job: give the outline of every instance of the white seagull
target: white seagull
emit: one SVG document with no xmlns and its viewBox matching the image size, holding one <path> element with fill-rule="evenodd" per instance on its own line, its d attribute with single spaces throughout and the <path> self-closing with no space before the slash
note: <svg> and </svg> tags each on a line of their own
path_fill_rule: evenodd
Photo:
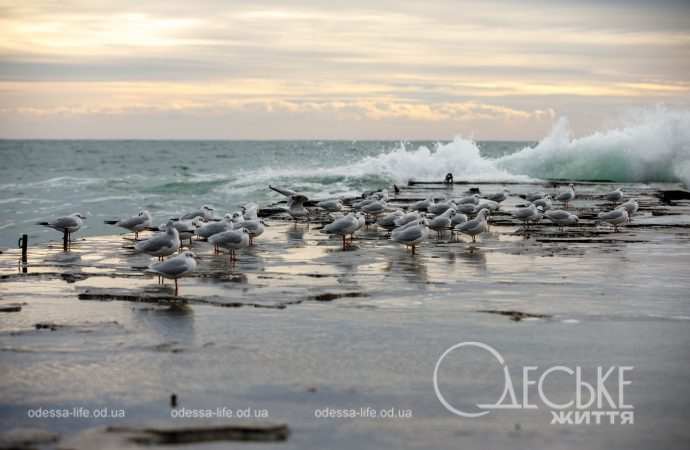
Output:
<svg viewBox="0 0 690 450">
<path fill-rule="evenodd" d="M 165 261 L 153 264 L 149 268 L 147 272 L 155 273 L 165 278 L 174 279 L 175 283 L 175 296 L 178 296 L 178 278 L 192 272 L 196 269 L 197 264 L 194 253 L 187 251 Z"/>
<path fill-rule="evenodd" d="M 249 247 L 249 241 L 250 239 L 248 231 L 244 228 L 240 229 L 230 230 L 213 235 L 207 240 L 216 247 L 222 247 L 228 249 L 230 252 L 230 260 L 232 261 L 237 259 L 235 253 L 236 250 L 238 250 Z"/>
<path fill-rule="evenodd" d="M 443 230 L 448 229 L 451 225 L 452 219 L 456 214 L 455 209 L 449 208 L 443 213 L 433 218 L 429 222 L 429 228 L 437 232 L 438 239 L 440 238 Z"/>
<path fill-rule="evenodd" d="M 574 187 L 575 186 L 571 183 L 568 190 L 560 193 L 555 197 L 556 200 L 564 203 L 564 207 L 566 208 L 568 207 L 568 203 L 574 199 L 576 195 Z"/>
<path fill-rule="evenodd" d="M 624 194 L 621 189 L 620 187 L 615 190 L 607 193 L 604 196 L 606 200 L 614 204 L 619 203 L 623 200 L 624 196 Z"/>
<path fill-rule="evenodd" d="M 112 221 L 104 221 L 105 224 L 113 225 L 130 231 L 134 233 L 134 240 L 138 239 L 138 233 L 152 226 L 152 217 L 148 210 L 142 210 L 137 215 L 123 219 Z"/>
<path fill-rule="evenodd" d="M 49 222 L 39 222 L 38 225 L 46 226 L 48 227 L 64 233 L 66 232 L 68 236 L 68 242 L 71 242 L 71 234 L 79 230 L 83 224 L 83 220 L 87 218 L 80 213 L 74 213 L 67 216 L 59 217 Z"/>
<path fill-rule="evenodd" d="M 175 227 L 173 221 L 167 221 L 165 232 L 156 234 L 156 235 L 146 240 L 141 241 L 135 244 L 135 251 L 138 253 L 144 253 L 158 257 L 160 261 L 164 256 L 169 256 L 178 251 L 180 244 L 179 232 Z"/>
<path fill-rule="evenodd" d="M 605 222 L 613 226 L 615 231 L 618 231 L 618 226 L 626 223 L 630 220 L 626 208 L 619 208 L 608 212 L 599 214 L 597 222 Z"/>
<path fill-rule="evenodd" d="M 424 219 L 419 219 L 418 221 L 407 226 L 402 227 L 393 231 L 391 235 L 391 239 L 399 243 L 411 248 L 412 254 L 415 254 L 416 246 L 427 238 L 430 230 L 427 227 Z"/>
<path fill-rule="evenodd" d="M 488 226 L 486 218 L 490 212 L 486 209 L 481 209 L 478 213 L 476 218 L 458 225 L 453 229 L 456 231 L 471 236 L 473 242 L 476 242 L 476 236 L 488 230 Z"/>
<path fill-rule="evenodd" d="M 633 215 L 638 211 L 639 207 L 638 203 L 635 199 L 631 199 L 626 202 L 622 204 L 618 207 L 618 209 L 622 208 L 626 210 L 628 214 L 629 218 L 630 223 L 632 220 Z"/>
<path fill-rule="evenodd" d="M 576 215 L 564 210 L 549 210 L 543 215 L 548 219 L 555 224 L 562 230 L 564 226 L 568 225 L 572 225 L 579 222 L 579 217 Z"/>
<path fill-rule="evenodd" d="M 351 235 L 361 227 L 359 219 L 353 212 L 348 215 L 338 218 L 331 223 L 324 226 L 321 232 L 332 235 L 341 236 L 342 238 L 342 245 L 343 251 L 348 245 L 346 239 L 347 235 Z"/>
</svg>

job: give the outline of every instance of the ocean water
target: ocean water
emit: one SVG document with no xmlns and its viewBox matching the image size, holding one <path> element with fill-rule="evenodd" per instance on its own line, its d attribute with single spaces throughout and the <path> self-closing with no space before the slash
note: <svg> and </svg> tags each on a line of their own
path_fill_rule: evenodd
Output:
<svg viewBox="0 0 690 450">
<path fill-rule="evenodd" d="M 59 238 L 54 231 L 35 225 L 39 221 L 74 212 L 83 212 L 89 217 L 81 235 L 110 234 L 118 230 L 103 224 L 103 220 L 126 216 L 146 207 L 162 224 L 167 218 L 206 204 L 212 205 L 220 212 L 231 211 L 249 200 L 264 204 L 280 200 L 281 196 L 267 189 L 267 184 L 284 185 L 318 198 L 357 194 L 411 180 L 438 180 L 451 171 L 457 180 L 490 181 L 520 181 L 532 179 L 594 179 L 626 182 L 641 181 L 680 181 L 690 184 L 690 112 L 658 109 L 636 116 L 627 126 L 602 131 L 573 140 L 566 119 L 557 121 L 550 133 L 538 142 L 477 142 L 459 137 L 447 142 L 352 141 L 52 141 L 0 140 L 0 247 L 15 246 L 20 235 L 27 232 L 31 242 Z"/>
</svg>

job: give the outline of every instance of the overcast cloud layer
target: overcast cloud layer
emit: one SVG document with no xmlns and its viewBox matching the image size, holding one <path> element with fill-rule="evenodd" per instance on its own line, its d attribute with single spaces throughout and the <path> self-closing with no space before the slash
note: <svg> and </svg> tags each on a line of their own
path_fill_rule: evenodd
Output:
<svg viewBox="0 0 690 450">
<path fill-rule="evenodd" d="M 53 138 L 247 138 L 446 139 L 458 134 L 483 139 L 537 139 L 545 134 L 557 116 L 566 115 L 580 135 L 612 124 L 612 119 L 628 109 L 662 104 L 683 108 L 690 107 L 690 4 L 686 2 L 560 2 L 358 1 L 265 1 L 243 2 L 200 0 L 175 4 L 169 1 L 38 1 L 0 2 L 0 137 Z"/>
</svg>

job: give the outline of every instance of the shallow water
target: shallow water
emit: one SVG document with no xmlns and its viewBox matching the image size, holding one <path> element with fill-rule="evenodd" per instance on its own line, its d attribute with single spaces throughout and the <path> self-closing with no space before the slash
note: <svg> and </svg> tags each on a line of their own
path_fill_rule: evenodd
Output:
<svg viewBox="0 0 690 450">
<path fill-rule="evenodd" d="M 690 230 L 682 224 L 686 216 L 651 216 L 663 208 L 644 195 L 646 207 L 635 220 L 642 224 L 617 233 L 590 224 L 561 233 L 545 225 L 526 235 L 500 217 L 478 244 L 431 238 L 413 256 L 373 227 L 360 233 L 354 250 L 341 252 L 338 241 L 319 233 L 316 225 L 292 224 L 274 219 L 256 247 L 242 253 L 238 262 L 231 266 L 226 256 L 214 256 L 206 243 L 194 242 L 194 251 L 201 256 L 200 273 L 211 275 L 181 279 L 181 293 L 191 304 L 179 307 L 122 301 L 78 300 L 77 293 L 102 288 L 159 295 L 172 292 L 139 270 L 149 259 L 131 255 L 130 243 L 118 237 L 90 237 L 76 243 L 73 252 L 79 258 L 63 259 L 58 245 L 32 249 L 28 276 L 17 276 L 16 252 L 1 254 L 2 302 L 26 302 L 21 312 L 0 315 L 1 416 L 5 426 L 38 426 L 69 433 L 101 423 L 135 423 L 170 419 L 169 395 L 178 394 L 181 408 L 238 408 L 267 409 L 271 420 L 288 422 L 293 434 L 280 448 L 455 448 L 459 445 L 484 448 L 684 448 L 690 436 L 686 427 L 689 393 L 690 302 L 687 297 Z M 581 365 L 589 374 L 598 366 L 633 366 L 625 401 L 635 407 L 635 425 L 550 425 L 549 409 L 496 411 L 480 419 L 461 419 L 447 412 L 434 395 L 432 376 L 437 359 L 445 349 L 461 341 L 480 341 L 495 347 L 507 360 L 518 384 L 520 366 Z M 491 367 L 459 365 L 457 360 L 442 379 L 444 392 L 469 409 L 487 393 L 477 380 L 498 380 Z M 70 406 L 123 408 L 127 419 L 27 419 L 27 409 Z M 323 408 L 411 409 L 412 418 L 382 419 L 331 419 L 314 417 Z M 554 400 L 566 401 L 573 396 L 573 378 L 555 376 L 546 388 Z M 595 192 L 605 191 L 606 186 L 583 187 L 576 207 L 585 217 Z M 549 316 L 515 321 L 483 310 L 514 310 Z M 69 325 L 54 331 L 33 328 L 38 321 Z M 63 272 L 83 275 L 71 284 L 62 280 Z M 405 191 L 403 196 L 417 196 L 424 191 Z M 649 186 L 626 187 L 643 193 Z M 512 196 L 505 207 L 521 202 Z M 655 217 L 667 219 L 653 227 Z M 533 188 L 515 185 L 516 192 Z M 227 303 L 251 305 L 228 308 Z"/>
</svg>

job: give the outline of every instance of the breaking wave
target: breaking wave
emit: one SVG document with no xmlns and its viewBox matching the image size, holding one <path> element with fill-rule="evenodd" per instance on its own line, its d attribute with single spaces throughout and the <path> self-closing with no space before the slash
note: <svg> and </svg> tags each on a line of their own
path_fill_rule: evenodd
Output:
<svg viewBox="0 0 690 450">
<path fill-rule="evenodd" d="M 634 117 L 629 117 L 626 126 L 597 132 L 581 138 L 573 138 L 567 118 L 562 118 L 556 122 L 550 133 L 533 147 L 526 147 L 510 155 L 494 158 L 482 156 L 477 142 L 459 137 L 449 143 L 436 145 L 432 148 L 424 146 L 409 151 L 404 144 L 392 151 L 363 159 L 349 168 L 350 173 L 386 174 L 398 181 L 417 180 L 440 180 L 450 171 L 457 179 L 476 181 L 520 181 L 532 178 L 541 179 L 602 180 L 625 182 L 682 181 L 686 186 L 690 185 L 690 111 L 672 110 L 660 107 L 654 110 L 640 112 Z"/>
</svg>

